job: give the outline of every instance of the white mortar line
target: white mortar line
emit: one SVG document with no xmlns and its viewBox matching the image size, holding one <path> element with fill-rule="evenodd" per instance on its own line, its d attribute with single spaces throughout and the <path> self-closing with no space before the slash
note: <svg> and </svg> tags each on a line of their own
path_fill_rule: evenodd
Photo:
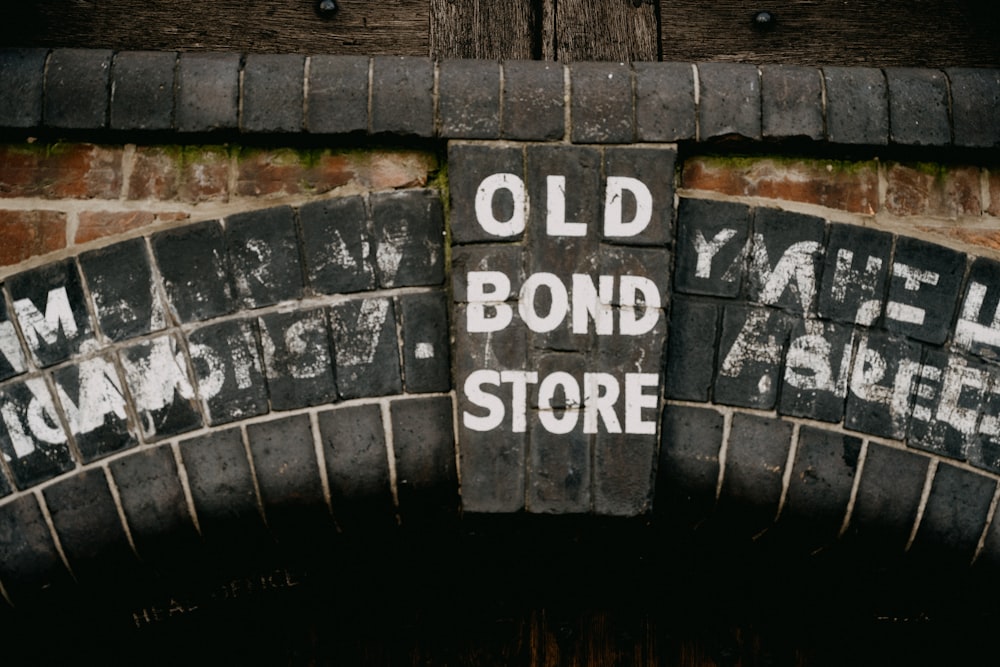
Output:
<svg viewBox="0 0 1000 667">
<path fill-rule="evenodd" d="M 185 464 L 181 455 L 179 441 L 174 441 L 167 445 L 171 448 L 175 461 L 175 463 L 189 513 L 196 530 L 200 536 L 203 534 L 193 497 Z"/>
<path fill-rule="evenodd" d="M 1000 484 L 996 488 L 990 504 L 984 526 L 976 547 L 974 554 L 970 562 L 970 565 L 974 564 L 981 554 L 985 547 L 986 541 L 992 524 L 995 517 L 998 504 L 1000 501 Z"/>
<path fill-rule="evenodd" d="M 796 458 L 799 440 L 801 424 L 795 423 L 793 425 L 789 449 L 782 477 L 782 490 L 780 495 L 778 508 L 774 520 L 775 524 L 779 519 L 786 503 L 787 496 L 790 486 L 793 466 Z"/>
<path fill-rule="evenodd" d="M 563 93 L 564 109 L 564 132 L 563 143 L 572 143 L 572 116 L 571 109 L 572 103 L 571 79 L 569 67 L 560 63 L 554 63 L 563 69 L 563 75 L 564 89 Z"/>
<path fill-rule="evenodd" d="M 728 455 L 729 438 L 731 433 L 732 423 L 732 412 L 723 413 L 723 427 L 722 442 L 718 453 L 719 471 L 715 496 L 717 503 L 721 496 L 725 476 L 727 453 Z"/>
<path fill-rule="evenodd" d="M 394 446 L 394 442 L 389 401 L 387 398 L 380 401 L 382 422 L 385 439 L 386 452 L 390 481 L 390 489 L 396 514 L 397 525 L 401 525 L 402 521 L 401 518 L 398 491 L 398 482 Z"/>
<path fill-rule="evenodd" d="M 122 177 L 121 190 L 118 198 L 121 202 L 127 200 L 130 187 L 129 185 L 136 161 L 136 144 L 128 143 L 123 146 L 121 162 L 121 179 Z"/>
<path fill-rule="evenodd" d="M 920 527 L 933 484 L 934 479 L 939 462 L 937 459 L 931 459 L 929 463 L 921 496 L 913 526 L 904 550 L 908 552 L 914 542 Z"/>
<path fill-rule="evenodd" d="M 838 539 L 842 538 L 846 533 L 850 524 L 854 510 L 868 450 L 868 441 L 866 438 L 862 443 L 855 472 L 851 490 L 844 517 L 838 535 Z"/>
<path fill-rule="evenodd" d="M 5 588 L 2 581 L 0 581 L 0 594 L 7 602 L 11 607 L 15 606 L 13 601 L 10 597 Z"/>
<path fill-rule="evenodd" d="M 119 490 L 108 465 L 104 463 L 97 468 L 102 470 L 119 516 L 119 519 L 128 542 L 133 552 L 141 562 L 142 559 L 138 552 L 129 526 L 121 499 Z"/>
<path fill-rule="evenodd" d="M 44 520 L 50 532 L 54 547 L 67 570 L 75 582 L 77 579 L 76 575 L 72 568 L 64 550 L 49 509 L 40 488 L 35 488 L 27 492 L 35 496 L 38 505 L 42 514 Z"/>
<path fill-rule="evenodd" d="M 303 72 L 303 95 L 302 118 L 300 128 L 304 131 L 307 127 L 308 121 L 309 101 L 311 66 L 311 56 L 307 55 L 304 59 Z"/>
<path fill-rule="evenodd" d="M 332 496 L 328 477 L 324 446 L 318 422 L 318 414 L 314 411 L 309 413 L 310 425 L 317 462 L 319 469 L 319 474 L 324 497 L 328 510 L 333 520 L 338 532 L 342 532 L 341 528 L 336 519 L 332 503 Z"/>
<path fill-rule="evenodd" d="M 254 491 L 258 506 L 258 510 L 262 520 L 267 527 L 268 521 L 261 494 L 259 483 L 256 472 L 255 464 L 249 444 L 249 439 L 247 431 L 247 425 L 243 422 L 239 427 L 246 457 L 249 464 Z"/>
<path fill-rule="evenodd" d="M 695 142 L 700 141 L 700 78 L 698 69 L 696 63 L 691 63 L 693 82 L 693 93 L 695 112 L 694 118 L 695 120 Z"/>
</svg>

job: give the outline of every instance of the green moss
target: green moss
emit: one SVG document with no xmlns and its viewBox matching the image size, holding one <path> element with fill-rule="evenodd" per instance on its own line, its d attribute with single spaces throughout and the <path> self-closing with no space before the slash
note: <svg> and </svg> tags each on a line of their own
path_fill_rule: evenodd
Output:
<svg viewBox="0 0 1000 667">
<path fill-rule="evenodd" d="M 773 155 L 748 156 L 742 155 L 725 156 L 712 155 L 710 156 L 693 156 L 689 159 L 701 160 L 710 166 L 742 170 L 748 170 L 763 163 L 771 163 L 780 167 L 793 168 L 798 165 L 804 165 L 817 170 L 823 170 L 848 174 L 854 174 L 875 168 L 874 160 L 855 161 L 794 157 Z"/>
</svg>

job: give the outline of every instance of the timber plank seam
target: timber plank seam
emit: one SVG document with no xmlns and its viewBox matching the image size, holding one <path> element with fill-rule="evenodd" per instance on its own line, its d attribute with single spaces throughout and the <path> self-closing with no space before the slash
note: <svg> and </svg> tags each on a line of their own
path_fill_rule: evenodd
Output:
<svg viewBox="0 0 1000 667">
<path fill-rule="evenodd" d="M 389 133 L 429 138 L 550 140 L 566 138 L 579 143 L 611 143 L 696 141 L 734 135 L 753 140 L 803 137 L 832 144 L 983 148 L 1000 146 L 1000 70 L 960 68 L 947 69 L 811 67 L 733 63 L 540 63 L 446 60 L 411 57 L 380 57 L 136 52 L 77 49 L 5 49 L 0 52 L 0 87 L 13 93 L 0 102 L 0 126 L 8 128 L 191 132 L 235 131 L 247 134 L 326 133 Z M 569 100 L 569 127 L 559 127 L 566 96 Z M 569 90 L 561 73 L 569 70 Z"/>
</svg>

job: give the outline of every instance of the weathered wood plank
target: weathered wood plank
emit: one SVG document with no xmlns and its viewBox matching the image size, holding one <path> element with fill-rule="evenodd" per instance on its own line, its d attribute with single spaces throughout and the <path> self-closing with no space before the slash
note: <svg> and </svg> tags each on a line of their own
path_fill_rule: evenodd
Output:
<svg viewBox="0 0 1000 667">
<path fill-rule="evenodd" d="M 709 4 L 696 0 L 662 0 L 662 56 L 664 60 L 739 61 L 743 62 L 888 66 L 1000 66 L 1000 23 L 993 4 L 977 0 L 854 0 L 849 3 L 839 0 L 788 0 L 766 3 L 743 0 L 717 0 Z M 754 19 L 760 10 L 767 10 L 773 15 L 770 24 L 756 25 Z"/>
<path fill-rule="evenodd" d="M 336 0 L 339 9 L 331 18 L 324 18 L 317 13 L 318 0 L 102 0 L 98 2 L 78 0 L 54 2 L 47 0 L 23 0 L 15 3 L 6 3 L 0 14 L 0 44 L 5 46 L 84 47 L 122 50 L 143 49 L 190 51 L 211 50 L 281 53 L 321 53 L 367 55 L 427 55 L 429 48 L 428 34 L 429 4 L 426 0 Z"/>
<path fill-rule="evenodd" d="M 658 59 L 658 36 L 656 3 L 652 0 L 604 0 L 597 2 L 590 0 L 543 0 L 554 20 L 554 59 L 567 62 L 585 60 L 634 61 L 649 61 Z"/>
<path fill-rule="evenodd" d="M 439 57 L 477 58 L 490 59 L 531 59 L 537 56 L 537 33 L 538 20 L 532 0 L 431 0 L 430 42 L 432 56 Z"/>
</svg>

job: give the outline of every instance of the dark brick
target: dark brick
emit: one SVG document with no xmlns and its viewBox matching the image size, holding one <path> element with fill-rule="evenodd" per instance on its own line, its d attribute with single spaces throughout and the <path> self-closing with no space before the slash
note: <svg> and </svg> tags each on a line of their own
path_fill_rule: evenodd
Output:
<svg viewBox="0 0 1000 667">
<path fill-rule="evenodd" d="M 816 68 L 790 65 L 764 65 L 759 68 L 761 73 L 762 125 L 763 137 L 805 137 L 816 140 L 823 139 L 823 117 L 821 73 Z"/>
<path fill-rule="evenodd" d="M 666 398 L 673 399 L 708 402 L 715 373 L 715 351 L 719 328 L 719 309 L 715 304 L 677 296 L 672 300 L 668 339 L 665 392 Z"/>
<path fill-rule="evenodd" d="M 0 577 L 8 594 L 15 604 L 32 603 L 46 590 L 57 590 L 71 584 L 71 579 L 54 544 L 51 533 L 34 494 L 27 494 L 0 505 Z"/>
<path fill-rule="evenodd" d="M 656 508 L 671 521 L 695 525 L 706 517 L 714 510 L 719 474 L 719 454 L 722 446 L 724 423 L 723 416 L 714 410 L 668 404 L 663 411 L 661 431 L 661 443 L 657 473 Z"/>
<path fill-rule="evenodd" d="M 925 456 L 869 442 L 850 522 L 849 530 L 853 536 L 872 541 L 900 554 L 907 543 L 915 521 L 927 474 L 928 460 Z"/>
<path fill-rule="evenodd" d="M 299 132 L 303 127 L 304 78 L 305 56 L 289 54 L 247 54 L 243 68 L 242 99 L 240 127 L 243 132 Z"/>
<path fill-rule="evenodd" d="M 24 489 L 72 469 L 75 465 L 68 446 L 68 438 L 58 417 L 50 392 L 42 378 L 36 378 L 5 386 L 0 392 L 0 447 L 18 488 Z"/>
<path fill-rule="evenodd" d="M 976 552 L 996 489 L 996 481 L 982 474 L 962 469 L 942 462 L 937 467 L 931 489 L 911 551 L 917 558 L 936 558 L 957 568 L 965 568 L 970 564 Z"/>
<path fill-rule="evenodd" d="M 971 265 L 962 304 L 954 331 L 954 347 L 994 361 L 1000 358 L 1000 323 L 996 316 L 1000 311 L 1000 262 L 984 257 L 979 257 L 974 259 Z"/>
<path fill-rule="evenodd" d="M 125 51 L 115 54 L 111 75 L 112 79 L 110 121 L 111 128 L 122 130 L 166 130 L 172 128 L 174 111 L 174 83 L 177 54 L 172 52 L 134 51 Z"/>
<path fill-rule="evenodd" d="M 442 291 L 431 293 L 400 296 L 398 301 L 402 319 L 403 361 L 403 373 L 407 392 L 448 392 L 451 388 L 451 375 L 448 306 L 446 294 Z"/>
<path fill-rule="evenodd" d="M 815 312 L 815 291 L 822 262 L 825 233 L 825 221 L 818 217 L 767 208 L 756 208 L 754 216 L 754 240 L 750 252 L 747 290 L 749 299 L 764 305 L 779 307 L 797 314 L 810 314 Z"/>
<path fill-rule="evenodd" d="M 367 217 L 363 200 L 355 196 L 313 202 L 298 208 L 307 283 L 315 291 L 324 294 L 347 293 L 375 289 L 375 277 L 371 262 L 371 247 L 367 227 Z"/>
<path fill-rule="evenodd" d="M 955 146 L 989 148 L 1000 146 L 1000 69 L 948 68 L 946 73 L 950 83 L 951 105 Z"/>
<path fill-rule="evenodd" d="M 979 406 L 980 418 L 970 446 L 967 451 L 969 463 L 979 468 L 995 473 L 1000 471 L 1000 367 L 993 363 L 987 363 L 982 366 L 986 380 L 986 386 L 982 388 L 982 400 Z"/>
<path fill-rule="evenodd" d="M 241 213 L 226 217 L 225 235 L 231 274 L 234 282 L 236 296 L 244 308 L 258 308 L 282 301 L 300 299 L 303 291 L 303 282 L 293 209 L 286 206 Z"/>
<path fill-rule="evenodd" d="M 444 279 L 444 254 L 443 250 L 444 222 L 441 203 L 436 192 L 428 190 L 411 190 L 407 191 L 374 194 L 371 199 L 373 224 L 373 252 L 375 260 L 375 270 L 379 285 L 383 288 L 442 284 Z"/>
<path fill-rule="evenodd" d="M 236 53 L 180 53 L 177 73 L 177 93 L 175 125 L 178 130 L 184 132 L 201 132 L 237 128 L 238 116 L 239 72 L 241 56 Z"/>
<path fill-rule="evenodd" d="M 592 267 L 589 272 L 612 278 L 613 290 L 608 290 L 607 304 L 615 308 L 613 333 L 619 330 L 636 332 L 648 326 L 645 321 L 647 309 L 664 311 L 670 299 L 668 268 L 670 261 L 670 252 L 665 248 L 604 245 L 599 247 L 599 256 L 592 259 Z M 622 283 L 625 276 L 648 279 L 654 286 L 636 286 Z M 600 295 L 600 281 L 597 275 L 589 275 L 588 282 L 598 294 L 598 300 L 605 301 Z M 573 288 L 573 279 L 566 279 L 571 292 Z M 626 339 L 639 333 L 625 333 Z M 617 336 L 607 336 L 608 341 L 614 340 Z M 588 314 L 587 321 L 593 321 L 593 316 Z M 588 328 L 595 326 L 588 323 Z"/>
<path fill-rule="evenodd" d="M 908 237 L 898 237 L 896 244 L 887 300 L 885 328 L 889 331 L 902 334 L 921 341 L 936 344 L 942 344 L 951 332 L 951 326 L 966 266 L 966 256 L 949 248 Z"/>
<path fill-rule="evenodd" d="M 969 451 L 978 441 L 976 428 L 991 380 L 986 365 L 981 361 L 936 349 L 929 349 L 926 353 L 918 376 L 915 380 L 914 402 L 907 440 L 907 445 L 964 461 Z"/>
<path fill-rule="evenodd" d="M 445 60 L 439 64 L 438 84 L 440 127 L 439 133 L 441 137 L 491 139 L 500 137 L 500 69 L 497 61 L 473 60 Z"/>
<path fill-rule="evenodd" d="M 195 394 L 183 353 L 173 335 L 163 335 L 121 350 L 120 357 L 125 375 L 125 380 L 131 395 L 144 439 L 148 442 L 179 434 L 202 426 L 202 419 L 194 401 Z"/>
<path fill-rule="evenodd" d="M 439 524 L 442 516 L 455 516 L 459 505 L 458 484 L 455 460 L 453 405 L 450 396 L 394 400 L 390 405 L 399 507 L 404 527 L 409 522 Z"/>
<path fill-rule="evenodd" d="M 913 383 L 901 382 L 897 375 L 916 370 L 922 356 L 921 347 L 917 344 L 900 337 L 873 330 L 859 336 L 845 412 L 845 426 L 849 429 L 887 438 L 901 439 L 905 436 L 912 408 L 915 388 Z"/>
<path fill-rule="evenodd" d="M 733 417 L 729 436 L 725 471 L 719 500 L 721 512 L 725 509 L 726 518 L 738 520 L 740 533 L 753 535 L 770 526 L 776 517 L 783 486 L 782 477 L 791 443 L 792 424 L 772 418 L 740 413 L 735 413 Z"/>
<path fill-rule="evenodd" d="M 844 521 L 853 486 L 862 445 L 861 439 L 839 433 L 803 426 L 800 431 L 788 488 L 778 527 L 785 533 L 795 531 L 796 542 L 800 542 L 808 553 L 829 545 L 836 540 Z"/>
<path fill-rule="evenodd" d="M 117 581 L 135 567 L 135 557 L 128 540 L 102 468 L 91 468 L 62 480 L 44 489 L 43 494 L 61 547 L 78 581 L 94 583 L 110 580 Z"/>
<path fill-rule="evenodd" d="M 634 105 L 630 67 L 625 63 L 591 62 L 580 61 L 570 64 L 571 110 L 571 140 L 576 143 L 628 143 L 634 140 Z"/>
<path fill-rule="evenodd" d="M 299 519 L 316 518 L 329 514 L 323 490 L 309 415 L 298 415 L 276 420 L 247 426 L 247 437 L 262 500 L 269 527 L 280 532 L 290 523 L 296 523 Z"/>
<path fill-rule="evenodd" d="M 344 302 L 330 308 L 331 329 L 336 362 L 337 385 L 339 396 L 346 399 L 402 393 L 402 385 L 396 327 L 396 320 L 392 300 L 387 298 L 365 298 Z"/>
<path fill-rule="evenodd" d="M 347 532 L 363 532 L 395 528 L 395 510 L 392 496 L 384 427 L 380 406 L 372 404 L 339 408 L 319 413 L 318 420 L 333 508 L 338 525 Z"/>
<path fill-rule="evenodd" d="M 647 227 L 637 234 L 625 237 L 604 235 L 606 241 L 626 243 L 632 245 L 665 245 L 673 236 L 674 170 L 677 151 L 665 148 L 609 147 L 604 151 L 604 175 L 602 191 L 606 192 L 607 177 L 628 177 L 637 179 L 647 187 L 652 199 L 652 208 L 650 221 Z M 622 222 L 626 223 L 636 220 L 637 205 L 634 194 L 630 193 L 621 201 Z"/>
<path fill-rule="evenodd" d="M 0 88 L 6 92 L 0 99 L 0 123 L 6 127 L 19 127 L 28 128 L 40 125 L 42 118 L 42 106 L 45 62 L 48 54 L 48 49 L 16 49 L 8 48 L 0 50 Z"/>
<path fill-rule="evenodd" d="M 850 378 L 854 333 L 852 327 L 810 319 L 798 319 L 793 326 L 789 348 L 787 352 L 779 405 L 779 413 L 829 422 L 839 422 L 843 417 L 847 390 Z"/>
<path fill-rule="evenodd" d="M 850 67 L 823 67 L 823 73 L 826 91 L 826 123 L 828 140 L 834 143 L 884 145 L 888 142 L 889 128 L 889 108 L 886 80 L 882 71 L 874 68 Z"/>
<path fill-rule="evenodd" d="M 271 314 L 258 319 L 262 344 L 264 366 L 269 389 L 271 408 L 275 410 L 287 410 L 335 401 L 337 395 L 326 318 L 323 309 Z"/>
<path fill-rule="evenodd" d="M 995 572 L 997 567 L 1000 566 L 1000 522 L 997 522 L 994 517 L 986 531 L 983 547 L 976 560 L 976 565 L 991 572 Z"/>
<path fill-rule="evenodd" d="M 309 132 L 338 134 L 368 130 L 369 58 L 361 56 L 342 56 L 318 55 L 309 57 L 307 105 L 305 125 Z"/>
<path fill-rule="evenodd" d="M 134 239 L 83 254 L 80 258 L 80 264 L 92 296 L 95 310 L 102 332 L 113 341 L 122 341 L 165 328 L 166 322 L 165 311 L 153 279 L 144 239 Z"/>
<path fill-rule="evenodd" d="M 139 555 L 146 563 L 165 565 L 177 555 L 192 551 L 198 541 L 198 536 L 189 511 L 172 450 L 166 445 L 138 451 L 113 461 L 109 466 L 117 488 L 132 540 Z"/>
<path fill-rule="evenodd" d="M 54 49 L 49 57 L 45 71 L 44 115 L 45 124 L 51 127 L 74 129 L 85 129 L 102 128 L 106 126 L 110 89 L 109 82 L 112 54 L 111 50 L 85 49 Z"/>
<path fill-rule="evenodd" d="M 7 278 L 7 284 L 13 304 L 13 310 L 30 353 L 36 364 L 45 367 L 65 360 L 79 352 L 85 342 L 93 339 L 93 329 L 88 312 L 77 267 L 72 260 L 65 260 Z"/>
<path fill-rule="evenodd" d="M 451 142 L 448 154 L 451 208 L 451 241 L 456 244 L 481 241 L 518 240 L 523 237 L 523 229 L 516 229 L 516 225 L 510 225 L 510 233 L 500 236 L 488 232 L 479 222 L 475 203 L 481 183 L 489 176 L 496 174 L 511 174 L 518 180 L 507 178 L 509 186 L 496 191 L 492 199 L 493 218 L 496 223 L 507 223 L 512 221 L 515 202 L 513 192 L 520 192 L 519 188 L 524 185 L 524 155 L 521 147 L 467 144 Z M 522 221 L 527 212 L 527 200 L 525 199 Z"/>
<path fill-rule="evenodd" d="M 939 146 L 951 144 L 951 135 L 947 79 L 942 72 L 928 69 L 906 68 L 890 68 L 885 70 L 889 94 L 890 134 L 893 143 L 908 145 L 928 145 Z"/>
<path fill-rule="evenodd" d="M 199 523 L 199 528 L 206 539 L 225 539 L 233 533 L 242 534 L 243 530 L 233 530 L 233 526 L 244 527 L 247 533 L 255 528 L 258 535 L 263 533 L 264 526 L 256 494 L 250 465 L 239 428 L 211 432 L 180 443 L 180 450 Z"/>
<path fill-rule="evenodd" d="M 875 324 L 882 313 L 885 297 L 885 287 L 889 273 L 893 239 L 892 235 L 881 231 L 854 225 L 834 223 L 830 227 L 830 233 L 826 248 L 818 301 L 818 313 L 822 318 L 868 326 Z"/>
<path fill-rule="evenodd" d="M 676 251 L 674 286 L 680 292 L 726 297 L 736 297 L 740 292 L 750 225 L 750 207 L 740 204 L 681 198 L 678 209 L 678 229 Z M 703 259 L 699 262 L 699 248 Z"/>
<path fill-rule="evenodd" d="M 565 130 L 564 102 L 565 80 L 563 65 L 552 62 L 530 61 L 508 61 L 503 63 L 502 135 L 505 139 L 522 140 L 552 140 L 564 138 Z"/>
<path fill-rule="evenodd" d="M 189 346 L 193 369 L 198 383 L 200 397 L 208 422 L 214 426 L 266 413 L 268 409 L 268 394 L 257 344 L 257 334 L 253 321 L 227 321 L 200 328 L 188 334 Z"/>
<path fill-rule="evenodd" d="M 794 319 L 786 313 L 770 309 L 732 305 L 724 308 L 722 329 L 714 391 L 714 401 L 724 404 L 761 409 L 772 409 L 775 405 L 781 377 L 782 360 Z"/>
<path fill-rule="evenodd" d="M 25 353 L 21 346 L 14 324 L 9 315 L 5 300 L 0 299 L 0 381 L 24 373 L 27 367 Z"/>
<path fill-rule="evenodd" d="M 761 106 L 759 74 L 756 65 L 738 63 L 699 63 L 698 68 L 700 93 L 699 100 L 699 135 L 701 139 L 734 134 L 753 139 L 761 139 Z"/>
<path fill-rule="evenodd" d="M 375 133 L 387 132 L 428 137 L 434 136 L 434 65 L 430 58 L 377 56 L 373 60 L 371 107 L 371 131 Z"/>
<path fill-rule="evenodd" d="M 454 246 L 451 251 L 451 261 L 452 295 L 455 303 L 468 302 L 468 272 L 501 272 L 510 280 L 510 291 L 508 295 L 497 296 L 501 300 L 516 298 L 524 278 L 522 265 L 524 257 L 520 246 L 510 245 L 475 245 L 471 246 Z"/>
<path fill-rule="evenodd" d="M 110 359 L 103 357 L 94 357 L 71 365 L 65 366 L 54 373 L 53 377 L 62 407 L 70 430 L 74 435 L 77 447 L 85 463 L 114 452 L 134 446 L 137 441 L 128 420 L 125 396 L 117 370 Z"/>
<path fill-rule="evenodd" d="M 694 79 L 692 65 L 685 63 L 635 62 L 633 66 L 635 81 L 636 138 L 641 142 L 670 142 L 696 138 L 696 111 L 694 97 Z"/>
<path fill-rule="evenodd" d="M 157 233 L 152 238 L 152 245 L 173 313 L 182 323 L 207 319 L 232 312 L 235 305 L 222 228 L 218 221 L 207 221 Z"/>
</svg>

